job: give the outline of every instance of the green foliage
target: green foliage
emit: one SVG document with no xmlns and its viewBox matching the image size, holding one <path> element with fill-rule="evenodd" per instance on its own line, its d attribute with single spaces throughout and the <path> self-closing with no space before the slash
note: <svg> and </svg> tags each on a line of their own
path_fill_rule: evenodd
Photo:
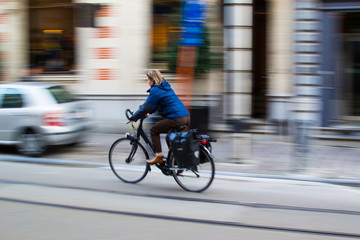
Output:
<svg viewBox="0 0 360 240">
<path fill-rule="evenodd" d="M 216 52 L 211 52 L 211 48 L 208 28 L 205 27 L 204 38 L 204 44 L 197 48 L 197 59 L 195 69 L 195 75 L 197 76 L 208 73 L 212 69 L 222 69 L 222 63 L 218 63 L 220 62 L 215 60 L 219 58 L 219 54 L 215 53 Z M 167 54 L 163 56 L 164 60 L 168 61 L 169 65 L 169 70 L 172 72 L 176 72 L 177 65 L 178 51 L 178 47 L 179 47 L 177 38 L 172 38 L 169 42 Z"/>
</svg>

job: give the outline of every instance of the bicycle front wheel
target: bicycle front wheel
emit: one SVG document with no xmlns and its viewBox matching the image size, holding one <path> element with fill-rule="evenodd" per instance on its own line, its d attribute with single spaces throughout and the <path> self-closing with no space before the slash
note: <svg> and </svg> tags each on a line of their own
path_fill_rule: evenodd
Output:
<svg viewBox="0 0 360 240">
<path fill-rule="evenodd" d="M 149 164 L 145 161 L 149 158 L 147 152 L 141 143 L 132 140 L 127 138 L 122 138 L 115 141 L 112 145 L 109 151 L 109 160 L 110 166 L 114 174 L 120 179 L 125 182 L 130 183 L 136 183 L 142 180 L 147 175 L 149 168 Z"/>
<path fill-rule="evenodd" d="M 213 159 L 209 155 L 207 151 L 204 147 L 200 147 L 200 154 L 203 154 L 205 160 L 194 168 L 178 168 L 176 161 L 171 153 L 169 155 L 170 159 L 169 163 L 172 175 L 180 187 L 187 191 L 194 192 L 201 192 L 207 189 L 211 184 L 214 178 L 215 172 L 215 165 Z"/>
</svg>

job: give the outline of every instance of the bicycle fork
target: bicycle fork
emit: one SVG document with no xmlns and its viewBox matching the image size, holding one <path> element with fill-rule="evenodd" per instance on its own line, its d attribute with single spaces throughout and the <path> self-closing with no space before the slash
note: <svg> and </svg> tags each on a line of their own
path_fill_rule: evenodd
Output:
<svg viewBox="0 0 360 240">
<path fill-rule="evenodd" d="M 137 140 L 134 136 L 133 138 L 129 133 L 126 133 L 126 138 L 130 140 L 130 143 L 132 146 L 131 150 L 128 157 L 126 158 L 125 162 L 127 163 L 131 163 L 133 160 L 133 158 L 136 152 L 138 147 Z"/>
<path fill-rule="evenodd" d="M 128 157 L 129 158 L 126 158 L 125 162 L 127 163 L 131 163 L 135 154 L 137 150 L 138 146 L 135 142 L 130 143 L 132 144 L 132 148 Z"/>
</svg>

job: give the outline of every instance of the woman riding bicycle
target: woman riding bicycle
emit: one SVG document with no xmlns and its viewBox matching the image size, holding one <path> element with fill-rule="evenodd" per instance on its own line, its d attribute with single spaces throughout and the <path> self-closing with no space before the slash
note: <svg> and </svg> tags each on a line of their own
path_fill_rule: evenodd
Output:
<svg viewBox="0 0 360 240">
<path fill-rule="evenodd" d="M 155 158 L 146 160 L 150 164 L 154 164 L 163 162 L 163 158 L 160 137 L 160 133 L 166 133 L 171 130 L 184 125 L 190 126 L 190 114 L 185 106 L 177 96 L 159 70 L 151 70 L 146 74 L 148 83 L 151 88 L 146 92 L 150 93 L 147 99 L 133 115 L 130 119 L 131 122 L 135 122 L 139 119 L 158 110 L 161 112 L 164 118 L 157 123 L 151 128 L 150 133 L 151 138 L 155 152 Z"/>
</svg>

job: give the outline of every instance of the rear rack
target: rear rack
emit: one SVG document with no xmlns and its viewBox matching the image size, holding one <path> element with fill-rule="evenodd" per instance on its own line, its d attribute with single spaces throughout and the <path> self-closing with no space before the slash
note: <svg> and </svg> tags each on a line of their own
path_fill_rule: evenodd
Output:
<svg viewBox="0 0 360 240">
<path fill-rule="evenodd" d="M 201 141 L 206 140 L 210 142 L 217 142 L 217 141 L 216 139 L 211 137 L 207 135 L 201 134 L 203 135 L 198 135 L 196 136 L 197 140 Z"/>
</svg>

